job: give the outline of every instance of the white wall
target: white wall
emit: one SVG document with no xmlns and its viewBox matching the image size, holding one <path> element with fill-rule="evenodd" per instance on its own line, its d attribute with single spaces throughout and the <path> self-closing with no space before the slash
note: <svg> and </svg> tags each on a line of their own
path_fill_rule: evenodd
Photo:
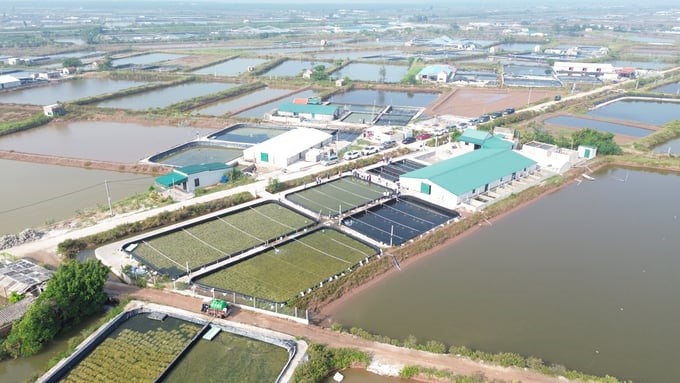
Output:
<svg viewBox="0 0 680 383">
<path fill-rule="evenodd" d="M 198 187 L 203 187 L 213 185 L 219 183 L 226 171 L 221 169 L 222 170 L 209 171 L 188 175 L 187 186 L 187 191 L 192 192 Z M 197 178 L 199 181 L 199 185 L 195 187 L 195 181 Z"/>
</svg>

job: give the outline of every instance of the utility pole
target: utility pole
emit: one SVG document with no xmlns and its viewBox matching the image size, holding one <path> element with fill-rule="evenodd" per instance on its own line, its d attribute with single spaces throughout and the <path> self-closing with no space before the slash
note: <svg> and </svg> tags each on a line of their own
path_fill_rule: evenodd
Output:
<svg viewBox="0 0 680 383">
<path fill-rule="evenodd" d="M 108 204 L 110 215 L 112 218 L 114 215 L 112 210 L 112 206 L 110 193 L 107 180 L 105 180 L 105 187 L 107 196 Z"/>
</svg>

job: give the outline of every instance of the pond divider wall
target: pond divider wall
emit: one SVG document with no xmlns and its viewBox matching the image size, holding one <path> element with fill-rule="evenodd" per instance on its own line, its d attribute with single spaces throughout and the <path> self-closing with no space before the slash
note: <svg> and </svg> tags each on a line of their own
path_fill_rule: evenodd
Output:
<svg viewBox="0 0 680 383">
<path fill-rule="evenodd" d="M 169 310 L 165 312 L 160 306 L 153 305 L 160 308 L 149 309 L 143 306 L 121 313 L 83 341 L 69 357 L 61 361 L 41 377 L 35 381 L 39 383 L 57 383 L 73 368 L 84 359 L 114 331 L 123 323 L 131 318 L 141 314 L 162 313 L 177 319 L 204 326 L 197 334 L 169 365 L 166 369 L 155 381 L 159 382 L 165 377 L 172 367 L 176 365 L 210 326 L 218 327 L 223 330 L 232 334 L 246 337 L 284 348 L 288 351 L 289 357 L 276 381 L 278 383 L 290 365 L 297 352 L 297 345 L 294 340 L 278 338 L 263 331 L 251 331 L 245 328 L 224 324 L 220 324 L 198 317 Z"/>
<path fill-rule="evenodd" d="M 172 369 L 186 354 L 195 344 L 207 331 L 211 327 L 211 323 L 207 321 L 201 329 L 187 344 L 175 357 L 170 363 L 163 371 L 155 380 L 154 382 L 158 383 L 163 381 L 167 376 Z"/>
<path fill-rule="evenodd" d="M 176 167 L 182 167 L 169 164 L 162 164 L 160 161 L 175 154 L 197 146 L 208 146 L 217 148 L 232 149 L 245 149 L 251 146 L 250 144 L 241 144 L 229 142 L 220 142 L 216 140 L 207 140 L 199 139 L 183 143 L 166 150 L 157 153 L 140 161 L 142 163 L 148 163 L 165 166 Z M 232 163 L 237 160 L 233 160 Z"/>
</svg>

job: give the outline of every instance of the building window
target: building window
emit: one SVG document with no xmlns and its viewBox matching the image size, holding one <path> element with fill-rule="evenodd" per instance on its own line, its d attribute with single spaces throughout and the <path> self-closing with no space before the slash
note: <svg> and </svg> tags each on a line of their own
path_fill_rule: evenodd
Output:
<svg viewBox="0 0 680 383">
<path fill-rule="evenodd" d="M 195 187 L 199 187 L 200 185 L 200 183 L 199 178 L 195 178 L 194 181 L 194 185 Z"/>
</svg>

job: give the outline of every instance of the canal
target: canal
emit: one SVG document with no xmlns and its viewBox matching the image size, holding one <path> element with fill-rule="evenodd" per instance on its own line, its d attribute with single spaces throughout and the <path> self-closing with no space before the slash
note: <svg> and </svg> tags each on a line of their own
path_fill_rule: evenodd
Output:
<svg viewBox="0 0 680 383">
<path fill-rule="evenodd" d="M 680 188 L 680 175 L 610 168 L 594 174 L 596 181 L 570 185 L 452 243 L 430 256 L 421 259 L 342 303 L 331 313 L 332 321 L 400 339 L 412 334 L 422 342 L 432 339 L 492 352 L 506 351 L 535 356 L 579 370 L 600 375 L 608 374 L 638 382 L 675 382 L 680 374 L 677 348 L 680 338 L 676 323 L 680 323 L 680 280 L 676 277 L 680 264 L 680 207 L 677 203 L 677 192 Z"/>
</svg>

